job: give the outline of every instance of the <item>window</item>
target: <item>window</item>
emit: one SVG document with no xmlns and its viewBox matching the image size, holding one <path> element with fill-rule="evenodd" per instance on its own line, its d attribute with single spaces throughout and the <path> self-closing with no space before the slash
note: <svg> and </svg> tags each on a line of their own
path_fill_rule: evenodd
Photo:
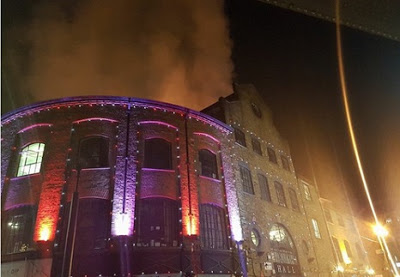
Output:
<svg viewBox="0 0 400 277">
<path fill-rule="evenodd" d="M 228 242 L 226 226 L 225 219 L 225 213 L 223 209 L 214 205 L 208 204 L 200 204 L 200 239 L 202 248 L 215 249 L 228 249 Z"/>
<path fill-rule="evenodd" d="M 283 185 L 278 182 L 274 182 L 277 196 L 278 202 L 279 205 L 285 207 L 287 206 L 286 199 L 284 192 Z"/>
<path fill-rule="evenodd" d="M 84 253 L 106 248 L 107 244 L 107 240 L 109 236 L 108 231 L 110 223 L 110 218 L 111 204 L 108 200 L 91 198 L 93 199 L 80 199 L 79 204 L 78 218 L 77 222 L 76 249 L 77 253 Z M 69 208 L 67 208 L 65 212 L 69 212 Z"/>
<path fill-rule="evenodd" d="M 309 250 L 308 243 L 304 240 L 302 240 L 302 246 L 303 252 L 307 255 L 309 254 Z"/>
<path fill-rule="evenodd" d="M 324 210 L 325 217 L 328 222 L 333 223 L 332 217 L 330 211 L 331 210 L 325 209 Z"/>
<path fill-rule="evenodd" d="M 2 231 L 2 254 L 9 254 L 28 251 L 29 250 L 33 250 L 32 246 L 33 244 L 34 220 L 36 213 L 36 209 L 32 206 L 26 206 L 5 211 L 3 216 Z"/>
<path fill-rule="evenodd" d="M 33 143 L 29 145 L 25 147 L 24 147 L 20 153 L 19 164 L 17 174 L 18 177 L 32 174 L 39 173 L 41 168 L 42 161 L 44 150 L 45 144 L 43 143 Z"/>
<path fill-rule="evenodd" d="M 137 246 L 144 246 L 158 247 L 163 246 L 172 246 L 174 247 L 178 246 L 179 224 L 179 213 L 177 201 L 164 198 L 147 198 L 139 200 L 139 224 Z"/>
<path fill-rule="evenodd" d="M 289 188 L 289 194 L 291 202 L 292 208 L 292 209 L 296 211 L 300 211 L 300 209 L 296 193 L 297 192 L 293 189 Z"/>
<path fill-rule="evenodd" d="M 144 159 L 144 168 L 165 169 L 172 169 L 171 148 L 171 144 L 167 141 L 163 139 L 159 138 L 154 138 L 145 140 Z"/>
<path fill-rule="evenodd" d="M 297 252 L 293 241 L 289 233 L 283 225 L 279 224 L 274 224 L 271 228 L 269 232 L 269 237 L 271 249 L 271 261 L 274 262 L 286 264 L 297 265 L 298 263 Z"/>
<path fill-rule="evenodd" d="M 335 251 L 340 263 L 343 263 L 344 262 L 342 254 L 340 250 L 339 242 L 338 242 L 337 238 L 333 237 L 332 238 L 332 239 Z"/>
<path fill-rule="evenodd" d="M 256 229 L 252 229 L 250 234 L 251 240 L 254 245 L 254 246 L 258 247 L 260 244 L 260 236 L 257 230 Z"/>
<path fill-rule="evenodd" d="M 269 147 L 267 147 L 267 151 L 269 159 L 269 161 L 274 163 L 277 164 L 277 159 L 274 149 L 273 149 Z"/>
<path fill-rule="evenodd" d="M 204 176 L 216 179 L 218 179 L 218 175 L 217 164 L 216 155 L 214 154 L 210 151 L 205 149 L 201 149 L 199 152 L 199 160 L 201 165 L 200 172 L 201 175 Z"/>
<path fill-rule="evenodd" d="M 307 184 L 303 183 L 303 186 L 305 195 L 305 199 L 309 201 L 311 201 L 312 200 L 311 195 L 310 189 L 309 188 Z"/>
<path fill-rule="evenodd" d="M 320 239 L 321 237 L 320 231 L 319 229 L 318 222 L 314 219 L 312 219 L 312 226 L 313 224 L 314 233 L 315 237 Z"/>
<path fill-rule="evenodd" d="M 262 155 L 261 145 L 259 141 L 255 138 L 253 136 L 252 141 L 252 143 L 253 151 L 258 154 L 261 155 Z"/>
<path fill-rule="evenodd" d="M 255 103 L 251 103 L 252 110 L 255 115 L 259 118 L 263 117 L 262 116 L 262 113 L 260 109 Z"/>
<path fill-rule="evenodd" d="M 99 137 L 91 137 L 83 139 L 80 143 L 79 154 L 79 164 L 80 168 L 104 168 L 109 166 L 108 157 L 109 147 L 108 138 L 97 136 Z"/>
<path fill-rule="evenodd" d="M 353 256 L 349 242 L 346 240 L 344 240 L 344 243 L 348 257 L 350 258 L 354 257 Z"/>
<path fill-rule="evenodd" d="M 254 194 L 254 190 L 252 182 L 251 174 L 249 170 L 245 167 L 240 165 L 240 173 L 242 181 L 243 189 L 243 191 L 252 194 Z"/>
<path fill-rule="evenodd" d="M 260 189 L 261 195 L 261 199 L 271 202 L 271 197 L 270 193 L 269 186 L 267 179 L 264 175 L 258 174 L 258 178 Z"/>
<path fill-rule="evenodd" d="M 286 170 L 290 171 L 289 161 L 288 160 L 285 156 L 281 155 L 282 167 Z"/>
<path fill-rule="evenodd" d="M 245 147 L 246 147 L 246 145 L 245 134 L 240 130 L 236 128 L 234 128 L 234 133 L 236 142 L 241 145 Z"/>
</svg>

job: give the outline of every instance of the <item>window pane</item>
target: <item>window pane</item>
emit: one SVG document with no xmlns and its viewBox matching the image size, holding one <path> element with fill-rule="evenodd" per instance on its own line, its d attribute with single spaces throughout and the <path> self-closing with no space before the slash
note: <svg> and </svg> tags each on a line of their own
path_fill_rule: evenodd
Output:
<svg viewBox="0 0 400 277">
<path fill-rule="evenodd" d="M 42 143 L 34 143 L 27 146 L 21 150 L 18 170 L 17 171 L 17 176 L 23 176 L 40 172 L 40 167 L 42 160 L 44 148 L 44 144 Z"/>
<path fill-rule="evenodd" d="M 80 168 L 101 168 L 109 166 L 108 158 L 109 146 L 108 139 L 104 137 L 92 137 L 84 139 L 80 142 L 79 155 L 79 164 Z"/>
<path fill-rule="evenodd" d="M 278 202 L 278 204 L 285 207 L 287 206 L 286 199 L 284 192 L 283 185 L 278 182 L 274 182 L 277 196 Z"/>
<path fill-rule="evenodd" d="M 262 199 L 266 200 L 270 202 L 271 201 L 271 197 L 268 183 L 267 179 L 264 175 L 258 174 L 258 180 L 259 182 L 261 195 L 261 199 Z"/>
<path fill-rule="evenodd" d="M 234 133 L 236 142 L 240 144 L 241 145 L 246 147 L 246 145 L 245 134 L 240 130 L 236 128 L 234 128 Z"/>
<path fill-rule="evenodd" d="M 205 149 L 201 149 L 199 152 L 199 160 L 201 165 L 200 172 L 201 175 L 204 176 L 216 179 L 218 178 L 218 173 L 217 166 L 216 155 L 214 154 L 210 151 Z"/>
<path fill-rule="evenodd" d="M 316 238 L 321 238 L 321 237 L 318 224 L 316 220 L 314 219 L 312 219 L 312 224 L 314 229 L 314 233 Z"/>
<path fill-rule="evenodd" d="M 163 139 L 159 138 L 155 138 L 151 139 L 145 139 L 144 162 L 144 168 L 165 169 L 172 169 L 171 148 L 171 144 L 167 141 Z"/>
<path fill-rule="evenodd" d="M 308 185 L 304 184 L 303 185 L 304 191 L 306 200 L 311 200 L 311 198 L 312 200 L 311 195 Z"/>
<path fill-rule="evenodd" d="M 352 258 L 353 255 L 351 249 L 349 242 L 346 240 L 344 240 L 344 243 L 346 250 L 347 253 L 349 258 Z"/>
<path fill-rule="evenodd" d="M 22 252 L 33 250 L 33 242 L 34 220 L 36 212 L 35 208 L 32 206 L 25 206 L 25 207 L 9 210 L 4 212 L 2 228 L 2 238 L 4 239 L 2 243 L 2 254 L 8 254 Z"/>
<path fill-rule="evenodd" d="M 272 148 L 268 147 L 267 146 L 267 151 L 269 159 L 269 161 L 273 162 L 273 163 L 277 164 L 277 159 L 275 151 Z"/>
<path fill-rule="evenodd" d="M 300 210 L 299 207 L 297 196 L 295 190 L 291 189 L 289 189 L 289 194 L 291 202 L 292 208 L 292 209 L 298 211 Z"/>
<path fill-rule="evenodd" d="M 147 199 L 141 199 L 139 203 L 139 223 L 137 243 L 138 246 L 149 246 L 153 247 L 166 246 L 172 246 L 174 247 L 178 246 L 179 222 L 178 215 L 178 205 L 176 201 L 163 198 L 149 198 Z"/>
<path fill-rule="evenodd" d="M 340 248 L 338 240 L 334 237 L 332 237 L 332 239 L 334 246 L 335 251 L 337 256 L 339 260 L 339 262 L 343 263 L 344 262 L 342 254 L 340 250 Z"/>
<path fill-rule="evenodd" d="M 225 218 L 225 213 L 223 209 L 217 206 L 209 204 L 200 204 L 200 239 L 202 248 L 217 249 L 228 249 L 228 240 L 226 226 L 224 218 Z"/>
<path fill-rule="evenodd" d="M 258 154 L 261 155 L 262 155 L 261 145 L 259 141 L 255 138 L 252 138 L 252 143 L 253 151 Z"/>
<path fill-rule="evenodd" d="M 242 166 L 240 166 L 240 171 L 242 182 L 243 187 L 243 191 L 248 192 L 246 193 L 254 194 L 254 192 L 251 175 L 250 171 L 246 168 Z"/>
<path fill-rule="evenodd" d="M 284 156 L 281 155 L 282 165 L 282 167 L 286 170 L 290 171 L 290 168 L 288 159 Z"/>
</svg>

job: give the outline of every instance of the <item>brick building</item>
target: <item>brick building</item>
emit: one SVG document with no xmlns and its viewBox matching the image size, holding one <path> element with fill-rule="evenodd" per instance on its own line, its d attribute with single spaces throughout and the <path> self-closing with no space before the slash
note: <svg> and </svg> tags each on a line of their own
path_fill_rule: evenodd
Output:
<svg viewBox="0 0 400 277">
<path fill-rule="evenodd" d="M 2 117 L 2 276 L 173 276 L 194 275 L 299 277 L 304 276 L 336 276 L 338 262 L 319 200 L 318 189 L 303 178 L 298 178 L 294 169 L 288 144 L 280 135 L 274 125 L 268 107 L 252 85 L 236 86 L 233 94 L 220 100 L 200 113 L 183 107 L 147 100 L 119 97 L 77 97 L 43 102 L 19 109 Z"/>
<path fill-rule="evenodd" d="M 163 273 L 172 275 L 191 274 L 241 274 L 237 257 L 235 240 L 241 240 L 241 229 L 228 227 L 238 225 L 237 202 L 230 159 L 230 149 L 231 128 L 209 116 L 182 107 L 145 100 L 114 97 L 87 97 L 50 101 L 29 106 L 4 116 L 2 120 L 2 276 L 14 276 L 16 272 L 24 274 L 33 268 L 45 276 L 126 276 Z"/>
</svg>

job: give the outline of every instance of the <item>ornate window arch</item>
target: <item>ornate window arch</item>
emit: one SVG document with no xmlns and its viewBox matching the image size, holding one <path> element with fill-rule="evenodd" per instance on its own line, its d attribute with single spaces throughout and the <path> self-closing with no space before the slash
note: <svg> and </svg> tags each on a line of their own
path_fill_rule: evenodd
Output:
<svg viewBox="0 0 400 277">
<path fill-rule="evenodd" d="M 271 250 L 271 257 L 272 261 L 278 264 L 284 264 L 297 265 L 299 264 L 297 252 L 296 247 L 292 238 L 290 234 L 286 228 L 281 224 L 275 223 L 270 229 L 269 234 L 269 238 Z"/>
</svg>

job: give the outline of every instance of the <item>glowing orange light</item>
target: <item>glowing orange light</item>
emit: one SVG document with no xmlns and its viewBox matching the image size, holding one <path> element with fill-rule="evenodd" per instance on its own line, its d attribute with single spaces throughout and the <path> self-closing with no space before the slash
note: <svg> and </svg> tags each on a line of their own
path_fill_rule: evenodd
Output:
<svg viewBox="0 0 400 277">
<path fill-rule="evenodd" d="M 50 229 L 48 225 L 45 224 L 41 226 L 39 232 L 39 239 L 37 240 L 42 241 L 48 241 L 50 238 Z"/>
</svg>

